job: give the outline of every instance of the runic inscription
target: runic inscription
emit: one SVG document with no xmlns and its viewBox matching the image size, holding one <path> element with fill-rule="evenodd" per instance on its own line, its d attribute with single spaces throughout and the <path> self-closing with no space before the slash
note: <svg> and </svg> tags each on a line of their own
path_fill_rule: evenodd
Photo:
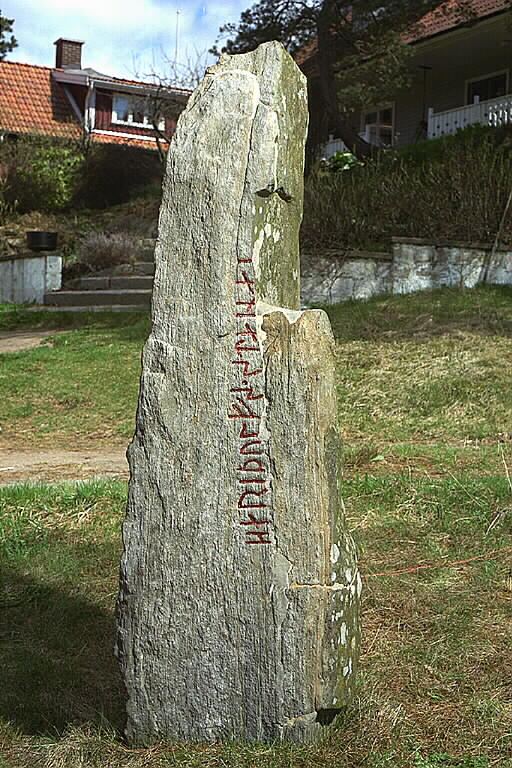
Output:
<svg viewBox="0 0 512 768">
<path fill-rule="evenodd" d="M 249 545 L 272 544 L 269 515 L 271 493 L 267 448 L 261 436 L 265 410 L 265 399 L 262 390 L 263 384 L 262 352 L 258 339 L 256 323 L 256 310 L 252 261 L 248 259 L 237 258 L 237 268 L 235 298 L 236 337 L 234 341 L 234 358 L 232 362 L 236 385 L 230 388 L 231 402 L 228 412 L 228 418 L 234 420 L 238 433 L 238 451 L 240 458 L 235 467 L 237 486 L 237 505 L 240 525 L 244 531 L 245 543 Z"/>
</svg>

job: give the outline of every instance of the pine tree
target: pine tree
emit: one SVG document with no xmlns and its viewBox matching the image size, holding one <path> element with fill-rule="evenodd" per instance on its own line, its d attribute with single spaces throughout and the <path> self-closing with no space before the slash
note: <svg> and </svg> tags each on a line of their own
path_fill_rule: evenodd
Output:
<svg viewBox="0 0 512 768">
<path fill-rule="evenodd" d="M 14 22 L 14 19 L 10 19 L 3 16 L 0 8 L 0 61 L 4 60 L 9 52 L 11 52 L 19 44 L 12 33 L 12 26 Z M 8 37 L 9 33 L 11 37 Z"/>
</svg>

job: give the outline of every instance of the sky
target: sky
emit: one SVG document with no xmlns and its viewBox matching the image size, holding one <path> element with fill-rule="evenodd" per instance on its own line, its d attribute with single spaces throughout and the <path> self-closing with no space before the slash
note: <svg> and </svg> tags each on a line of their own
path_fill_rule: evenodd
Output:
<svg viewBox="0 0 512 768">
<path fill-rule="evenodd" d="M 176 31 L 178 31 L 178 62 L 185 66 L 186 61 L 212 63 L 214 59 L 205 53 L 216 41 L 219 27 L 225 23 L 238 21 L 241 12 L 253 4 L 251 0 L 104 0 L 0 0 L 1 15 L 14 19 L 13 31 L 19 45 L 8 56 L 8 60 L 52 67 L 55 62 L 55 41 L 60 37 L 84 41 L 82 52 L 82 65 L 112 76 L 131 79 L 150 79 L 153 72 L 165 78 L 170 76 L 176 52 Z"/>
</svg>

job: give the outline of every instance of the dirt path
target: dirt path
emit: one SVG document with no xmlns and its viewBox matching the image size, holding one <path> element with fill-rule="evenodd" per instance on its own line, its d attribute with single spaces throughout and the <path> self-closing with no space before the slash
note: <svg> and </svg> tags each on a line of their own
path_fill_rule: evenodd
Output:
<svg viewBox="0 0 512 768">
<path fill-rule="evenodd" d="M 85 449 L 70 450 L 58 449 L 53 450 L 43 447 L 21 450 L 14 450 L 4 444 L 0 449 L 0 485 L 28 482 L 50 482 L 73 481 L 96 477 L 108 477 L 128 479 L 128 468 L 125 454 L 126 446 L 89 446 Z M 27 329 L 16 331 L 0 331 L 0 354 L 11 353 L 39 346 L 45 338 L 55 332 L 50 330 Z"/>
<path fill-rule="evenodd" d="M 44 450 L 22 451 L 0 450 L 0 485 L 28 482 L 32 483 L 41 482 L 54 482 L 82 480 L 93 477 L 108 477 L 120 479 L 128 479 L 128 469 L 125 453 L 126 447 L 109 450 L 102 449 L 69 451 L 63 450 Z"/>
<path fill-rule="evenodd" d="M 54 331 L 44 330 L 31 330 L 27 329 L 16 331 L 4 331 L 0 332 L 0 354 L 11 353 L 39 346 L 43 339 L 54 333 Z"/>
</svg>

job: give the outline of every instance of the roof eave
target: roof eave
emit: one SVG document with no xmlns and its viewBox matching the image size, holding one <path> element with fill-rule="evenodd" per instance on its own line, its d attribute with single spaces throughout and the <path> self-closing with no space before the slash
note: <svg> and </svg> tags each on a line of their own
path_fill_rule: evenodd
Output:
<svg viewBox="0 0 512 768">
<path fill-rule="evenodd" d="M 53 69 L 52 76 L 56 81 L 65 84 L 72 84 L 97 87 L 103 87 L 120 92 L 127 92 L 148 95 L 152 94 L 157 90 L 169 96 L 186 101 L 192 92 L 184 89 L 175 89 L 165 86 L 159 86 L 151 84 L 131 84 L 120 82 L 113 78 L 94 77 L 88 74 L 82 74 L 67 72 L 65 70 Z"/>
<path fill-rule="evenodd" d="M 107 87 L 118 92 L 123 92 L 138 93 L 146 95 L 154 94 L 156 90 L 166 95 L 186 100 L 190 97 L 191 91 L 179 90 L 172 89 L 171 87 L 148 84 L 130 84 L 119 82 L 113 79 L 96 78 L 92 77 L 88 81 L 96 87 Z"/>
<path fill-rule="evenodd" d="M 490 13 L 483 17 L 481 17 L 456 24 L 449 28 L 412 40 L 406 42 L 407 45 L 415 46 L 430 42 L 430 41 L 439 39 L 441 36 L 464 32 L 464 31 L 472 29 L 476 26 L 489 21 L 497 17 L 510 12 L 511 8 L 504 8 Z"/>
<path fill-rule="evenodd" d="M 88 85 L 88 79 L 86 75 L 82 75 L 75 73 L 69 73 L 64 70 L 56 69 L 52 69 L 51 72 L 52 77 L 58 82 L 68 84 Z"/>
</svg>

